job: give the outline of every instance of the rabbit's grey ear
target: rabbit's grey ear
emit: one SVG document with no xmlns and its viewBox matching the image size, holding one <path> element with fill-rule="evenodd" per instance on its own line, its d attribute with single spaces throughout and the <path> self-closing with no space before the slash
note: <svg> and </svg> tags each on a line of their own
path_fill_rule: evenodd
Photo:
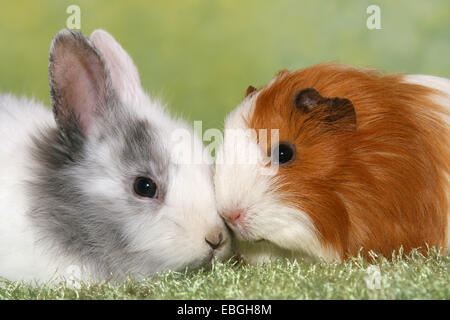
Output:
<svg viewBox="0 0 450 320">
<path fill-rule="evenodd" d="M 84 135 L 86 135 L 96 115 L 104 113 L 113 94 L 110 84 L 110 78 L 109 73 L 100 54 L 86 37 L 77 31 L 69 30 L 61 30 L 53 39 L 50 51 L 49 70 L 52 104 L 56 120 L 60 128 L 65 131 L 79 130 Z"/>
<path fill-rule="evenodd" d="M 116 92 L 123 102 L 131 104 L 137 104 L 142 97 L 143 92 L 138 71 L 132 59 L 116 40 L 107 32 L 98 28 L 91 34 L 90 39 L 101 53 L 105 59 L 111 74 L 112 83 Z"/>
</svg>

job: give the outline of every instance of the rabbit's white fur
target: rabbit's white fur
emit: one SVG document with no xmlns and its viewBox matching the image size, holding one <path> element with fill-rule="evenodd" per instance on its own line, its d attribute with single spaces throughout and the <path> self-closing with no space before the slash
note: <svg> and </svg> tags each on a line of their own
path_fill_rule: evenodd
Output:
<svg viewBox="0 0 450 320">
<path fill-rule="evenodd" d="M 55 125 L 51 112 L 38 102 L 24 98 L 17 98 L 11 95 L 0 95 L 0 138 L 2 142 L 0 146 L 0 218 L 2 222 L 0 226 L 0 276 L 8 279 L 19 280 L 50 279 L 57 268 L 64 272 L 71 265 L 70 260 L 46 254 L 45 250 L 35 244 L 36 237 L 34 230 L 26 216 L 30 199 L 25 192 L 25 183 L 32 175 L 31 157 L 29 153 L 31 144 L 30 136 L 36 133 L 41 127 Z"/>
<path fill-rule="evenodd" d="M 122 128 L 110 128 L 115 135 L 102 134 L 102 125 L 94 119 L 83 148 L 84 154 L 80 161 L 61 170 L 69 185 L 60 187 L 81 194 L 94 205 L 80 203 L 80 216 L 69 217 L 74 214 L 69 202 L 74 200 L 68 194 L 68 203 L 58 202 L 57 186 L 46 189 L 52 182 L 47 175 L 46 152 L 55 146 L 40 140 L 59 130 L 51 111 L 38 102 L 8 95 L 0 95 L 0 219 L 0 276 L 10 280 L 45 281 L 63 278 L 86 280 L 103 280 L 112 277 L 123 278 L 127 273 L 140 278 L 165 270 L 182 270 L 187 267 L 197 267 L 209 262 L 214 257 L 223 257 L 229 254 L 230 245 L 224 223 L 216 212 L 211 166 L 207 164 L 179 164 L 172 162 L 175 156 L 172 151 L 176 142 L 171 140 L 171 134 L 180 127 L 192 133 L 191 147 L 203 148 L 202 144 L 185 122 L 168 117 L 161 103 L 150 100 L 141 88 L 138 73 L 131 59 L 116 41 L 106 31 L 98 30 L 91 35 L 93 44 L 79 33 L 64 30 L 56 36 L 51 49 L 53 53 L 56 41 L 72 43 L 78 41 L 92 53 L 91 63 L 100 52 L 111 82 L 106 84 L 114 89 L 118 99 L 113 103 L 128 111 L 119 115 L 109 115 L 113 122 L 116 116 Z M 125 178 L 133 174 L 133 168 L 124 167 L 120 161 L 133 162 L 132 155 L 123 153 L 128 146 L 128 131 L 135 132 L 132 123 L 139 123 L 143 129 L 149 126 L 152 148 L 150 153 L 165 162 L 155 164 L 169 181 L 158 181 L 164 185 L 165 195 L 160 205 L 148 199 L 137 199 L 132 193 L 132 186 Z M 204 238 L 220 233 L 224 237 L 224 245 L 213 251 Z M 89 238 L 77 234 L 66 237 L 65 233 L 75 230 L 88 231 Z M 57 221 L 61 215 L 67 216 L 70 221 Z M 51 85 L 57 82 L 51 73 Z M 108 225 L 116 228 L 108 234 Z M 102 239 L 106 234 L 112 241 Z M 57 207 L 50 207 L 53 200 Z M 61 102 L 55 97 L 54 104 Z M 70 218 L 74 220 L 71 230 Z M 140 150 L 139 144 L 133 147 Z"/>
</svg>

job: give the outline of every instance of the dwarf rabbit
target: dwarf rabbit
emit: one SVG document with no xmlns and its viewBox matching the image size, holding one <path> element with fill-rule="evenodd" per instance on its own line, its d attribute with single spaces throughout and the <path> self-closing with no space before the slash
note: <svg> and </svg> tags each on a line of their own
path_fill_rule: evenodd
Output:
<svg viewBox="0 0 450 320">
<path fill-rule="evenodd" d="M 303 257 L 310 260 L 341 261 L 359 254 L 370 258 L 369 250 L 388 257 L 401 248 L 407 253 L 414 248 L 427 252 L 427 246 L 448 247 L 449 236 L 450 102 L 450 80 L 422 75 L 383 75 L 373 70 L 360 70 L 347 66 L 332 64 L 320 64 L 296 72 L 282 71 L 266 86 L 259 89 L 249 86 L 245 100 L 226 118 L 224 142 L 217 154 L 215 180 L 217 208 L 234 233 L 235 250 L 251 263 L 279 257 Z M 258 161 L 249 162 L 235 161 L 237 154 L 253 154 L 257 155 Z"/>
<path fill-rule="evenodd" d="M 49 73 L 53 113 L 37 102 L 7 95 L 0 95 L 0 218 L 0 276 L 12 280 L 30 280 L 45 281 L 76 276 L 76 280 L 103 280 L 111 277 L 122 279 L 129 274 L 139 279 L 168 269 L 175 270 L 200 267 L 213 259 L 227 256 L 230 248 L 226 226 L 216 211 L 211 164 L 180 163 L 174 161 L 172 133 L 178 129 L 193 131 L 184 122 L 170 118 L 160 103 L 149 98 L 142 89 L 137 70 L 131 59 L 118 43 L 106 31 L 96 30 L 90 40 L 77 31 L 62 30 L 53 39 L 50 50 Z M 203 148 L 202 142 L 192 134 L 192 147 Z"/>
</svg>

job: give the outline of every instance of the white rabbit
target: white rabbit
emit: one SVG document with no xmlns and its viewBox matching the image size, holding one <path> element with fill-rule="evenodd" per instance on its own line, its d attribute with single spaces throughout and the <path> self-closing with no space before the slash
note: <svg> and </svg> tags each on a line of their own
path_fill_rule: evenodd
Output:
<svg viewBox="0 0 450 320">
<path fill-rule="evenodd" d="M 139 279 L 168 269 L 175 270 L 200 267 L 213 259 L 228 257 L 230 246 L 226 228 L 216 211 L 211 166 L 207 164 L 178 163 L 174 161 L 172 133 L 178 129 L 193 131 L 186 123 L 170 118 L 159 103 L 150 100 L 141 87 L 138 72 L 131 59 L 118 43 L 106 31 L 96 30 L 89 40 L 79 32 L 63 30 L 54 37 L 50 51 L 49 72 L 53 113 L 38 102 L 5 95 L 0 96 L 0 270 L 0 276 L 12 280 L 46 281 L 76 276 L 77 280 L 102 280 L 112 277 L 123 279 L 128 273 Z M 201 141 L 192 135 L 192 147 L 203 148 Z"/>
</svg>

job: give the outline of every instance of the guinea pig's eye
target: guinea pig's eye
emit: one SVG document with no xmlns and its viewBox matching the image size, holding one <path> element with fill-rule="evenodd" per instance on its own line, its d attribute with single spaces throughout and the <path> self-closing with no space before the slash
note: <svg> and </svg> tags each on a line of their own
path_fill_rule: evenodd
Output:
<svg viewBox="0 0 450 320">
<path fill-rule="evenodd" d="M 272 150 L 272 161 L 274 164 L 283 165 L 288 163 L 292 161 L 295 155 L 295 146 L 291 144 L 285 143 L 280 143 L 279 145 L 275 146 Z"/>
<path fill-rule="evenodd" d="M 133 188 L 135 193 L 141 197 L 156 198 L 158 197 L 158 188 L 155 182 L 151 179 L 150 178 L 141 176 L 142 177 L 137 177 L 134 182 Z"/>
</svg>

